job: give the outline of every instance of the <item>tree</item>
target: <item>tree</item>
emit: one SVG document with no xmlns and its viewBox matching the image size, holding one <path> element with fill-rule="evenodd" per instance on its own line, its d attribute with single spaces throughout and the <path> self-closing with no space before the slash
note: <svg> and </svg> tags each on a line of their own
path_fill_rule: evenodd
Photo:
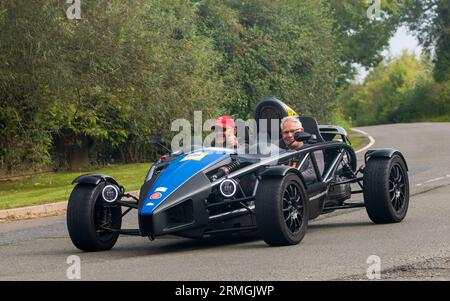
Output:
<svg viewBox="0 0 450 301">
<path fill-rule="evenodd" d="M 339 81 L 339 85 L 342 86 L 349 80 L 353 79 L 356 74 L 355 64 L 359 64 L 368 69 L 373 67 L 383 60 L 382 52 L 389 44 L 390 37 L 392 37 L 401 21 L 402 13 L 402 8 L 407 0 L 386 0 L 380 1 L 380 18 L 375 20 L 368 18 L 368 10 L 370 6 L 370 2 L 363 0 L 331 0 L 329 3 L 332 9 L 334 24 L 334 32 L 337 37 L 338 47 L 341 69 Z"/>
<path fill-rule="evenodd" d="M 409 0 L 405 10 L 403 19 L 409 26 L 412 31 L 415 32 L 421 45 L 430 53 L 433 48 L 435 52 L 434 60 L 435 66 L 434 73 L 434 77 L 437 81 L 442 82 L 450 79 L 450 2 L 446 0 Z"/>
<path fill-rule="evenodd" d="M 436 86 L 432 77 L 433 65 L 429 58 L 425 56 L 420 60 L 416 59 L 415 55 L 405 52 L 400 58 L 383 61 L 371 71 L 363 84 L 352 84 L 348 90 L 341 97 L 342 106 L 345 116 L 350 119 L 357 125 L 364 125 L 390 123 L 418 121 L 450 113 L 450 106 L 445 103 L 448 99 L 445 95 L 445 88 Z M 444 97 L 437 97 L 440 93 Z"/>
<path fill-rule="evenodd" d="M 170 122 L 175 118 L 192 118 L 192 110 L 203 110 L 206 118 L 215 115 L 221 99 L 221 82 L 216 73 L 216 65 L 220 58 L 212 48 L 211 40 L 197 32 L 193 3 L 176 1 L 136 1 L 133 5 L 120 1 L 82 1 L 82 20 L 68 20 L 65 15 L 67 7 L 64 1 L 50 0 L 42 2 L 17 1 L 0 2 L 1 41 L 0 48 L 0 155 L 5 167 L 11 170 L 20 166 L 48 165 L 52 160 L 57 167 L 76 169 L 98 159 L 97 150 L 108 155 L 107 162 L 115 156 L 124 161 L 133 161 L 146 159 L 152 135 L 170 137 Z"/>
<path fill-rule="evenodd" d="M 222 1 L 206 0 L 197 2 L 200 30 L 214 41 L 215 49 L 223 55 L 223 61 L 219 68 L 219 74 L 223 79 L 225 90 L 225 107 L 227 112 L 241 117 L 250 117 L 256 102 L 263 97 L 274 96 L 282 99 L 298 109 L 303 114 L 314 114 L 320 119 L 325 120 L 330 117 L 330 109 L 334 104 L 335 88 L 336 56 L 334 50 L 335 40 L 332 34 L 332 26 L 326 6 L 322 1 L 302 1 L 286 0 L 271 1 L 253 0 L 249 1 L 227 0 Z"/>
<path fill-rule="evenodd" d="M 64 89 L 58 85 L 64 69 L 54 59 L 63 55 L 63 51 L 56 41 L 62 40 L 63 34 L 59 29 L 58 16 L 52 8 L 56 1 L 50 1 L 44 4 L 30 1 L 19 0 L 17 1 L 4 1 L 0 2 L 0 64 L 0 155 L 3 169 L 10 171 L 19 165 L 29 168 L 32 163 L 45 164 L 50 163 L 49 148 L 51 144 L 51 139 L 49 133 L 54 129 L 53 123 L 49 122 L 48 114 L 51 110 L 52 103 L 57 97 L 46 99 L 42 95 L 48 95 L 48 91 L 53 90 L 57 93 Z"/>
</svg>

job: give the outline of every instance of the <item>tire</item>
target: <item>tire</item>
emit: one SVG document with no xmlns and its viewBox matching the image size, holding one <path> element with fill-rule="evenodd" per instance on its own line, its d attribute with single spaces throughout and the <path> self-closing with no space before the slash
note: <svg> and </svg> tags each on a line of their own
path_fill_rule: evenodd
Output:
<svg viewBox="0 0 450 301">
<path fill-rule="evenodd" d="M 409 183 L 407 171 L 404 161 L 399 155 L 395 155 L 391 158 L 375 158 L 368 161 L 364 170 L 363 183 L 363 187 L 364 201 L 366 206 L 366 210 L 370 218 L 374 223 L 379 224 L 394 223 L 402 221 L 405 217 L 409 206 Z"/>
<path fill-rule="evenodd" d="M 291 173 L 283 177 L 272 177 L 264 179 L 261 181 L 256 197 L 256 205 L 255 209 L 256 217 L 256 221 L 260 235 L 267 244 L 273 246 L 277 246 L 294 245 L 300 243 L 306 232 L 309 214 L 308 211 L 308 201 L 306 192 L 302 182 L 297 175 Z M 289 203 L 296 200 L 293 199 L 297 199 L 297 206 L 291 206 Z"/>
<path fill-rule="evenodd" d="M 117 241 L 119 234 L 102 231 L 101 224 L 106 222 L 111 229 L 120 229 L 122 221 L 122 214 L 120 206 L 114 207 L 104 207 L 102 204 L 101 192 L 105 185 L 103 183 L 98 185 L 78 184 L 71 193 L 68 204 L 67 213 L 67 224 L 69 235 L 74 245 L 81 250 L 91 252 L 108 250 L 112 248 Z"/>
</svg>

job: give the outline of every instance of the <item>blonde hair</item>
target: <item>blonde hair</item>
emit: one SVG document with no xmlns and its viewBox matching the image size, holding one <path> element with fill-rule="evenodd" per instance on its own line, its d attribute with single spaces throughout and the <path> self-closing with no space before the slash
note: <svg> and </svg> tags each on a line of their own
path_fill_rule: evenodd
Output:
<svg viewBox="0 0 450 301">
<path fill-rule="evenodd" d="M 283 129 L 286 122 L 294 122 L 298 124 L 300 128 L 303 128 L 301 121 L 296 117 L 290 116 L 286 117 L 284 117 L 281 121 L 280 125 L 281 129 Z"/>
</svg>

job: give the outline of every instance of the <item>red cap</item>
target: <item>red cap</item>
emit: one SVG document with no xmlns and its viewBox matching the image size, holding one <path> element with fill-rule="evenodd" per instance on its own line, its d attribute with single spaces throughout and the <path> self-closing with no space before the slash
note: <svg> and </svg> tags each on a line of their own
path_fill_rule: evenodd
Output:
<svg viewBox="0 0 450 301">
<path fill-rule="evenodd" d="M 234 121 L 230 116 L 224 115 L 215 120 L 215 125 L 216 127 L 229 128 L 236 128 L 236 125 Z"/>
</svg>

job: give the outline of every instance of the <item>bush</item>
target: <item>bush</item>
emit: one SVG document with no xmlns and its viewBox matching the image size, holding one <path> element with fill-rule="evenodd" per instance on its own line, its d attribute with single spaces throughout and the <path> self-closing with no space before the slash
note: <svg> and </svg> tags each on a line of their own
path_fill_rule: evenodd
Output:
<svg viewBox="0 0 450 301">
<path fill-rule="evenodd" d="M 421 121 L 431 119 L 443 115 L 448 115 L 450 111 L 449 82 L 436 83 L 432 77 L 433 66 L 427 56 L 418 61 L 413 54 L 404 53 L 399 59 L 383 62 L 370 72 L 364 84 L 353 84 L 341 95 L 339 100 L 345 117 L 350 119 L 357 125 L 365 125 L 391 123 Z"/>
</svg>

